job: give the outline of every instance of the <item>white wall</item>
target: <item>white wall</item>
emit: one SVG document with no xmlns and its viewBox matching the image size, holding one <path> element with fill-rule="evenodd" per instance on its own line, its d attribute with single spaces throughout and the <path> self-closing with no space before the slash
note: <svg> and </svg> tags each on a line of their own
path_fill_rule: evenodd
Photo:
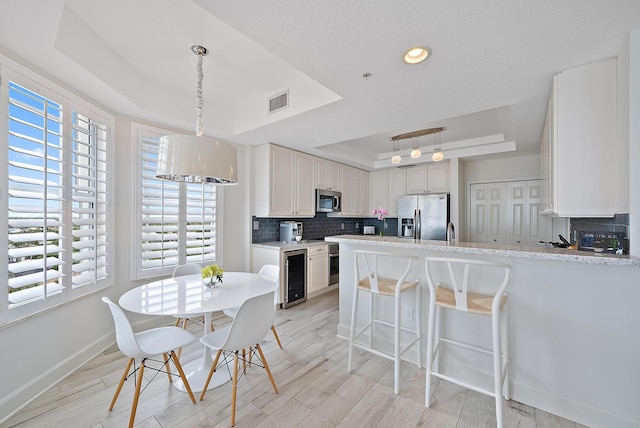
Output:
<svg viewBox="0 0 640 428">
<path fill-rule="evenodd" d="M 464 160 L 464 177 L 465 183 L 501 181 L 512 181 L 541 178 L 539 155 L 532 155 L 507 158 L 500 158 L 477 160 Z"/>
<path fill-rule="evenodd" d="M 629 49 L 629 166 L 629 184 L 630 240 L 630 253 L 637 257 L 640 257 L 640 191 L 638 191 L 638 185 L 640 185 L 640 78 L 640 29 L 630 32 Z"/>
</svg>

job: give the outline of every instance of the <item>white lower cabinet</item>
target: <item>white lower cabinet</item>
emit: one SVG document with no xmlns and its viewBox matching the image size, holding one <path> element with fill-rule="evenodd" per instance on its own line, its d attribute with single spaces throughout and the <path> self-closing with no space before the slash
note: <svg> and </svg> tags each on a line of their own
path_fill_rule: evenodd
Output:
<svg viewBox="0 0 640 428">
<path fill-rule="evenodd" d="M 328 245 L 322 245 L 307 248 L 307 297 L 313 293 L 327 289 L 329 284 L 329 270 Z"/>
</svg>

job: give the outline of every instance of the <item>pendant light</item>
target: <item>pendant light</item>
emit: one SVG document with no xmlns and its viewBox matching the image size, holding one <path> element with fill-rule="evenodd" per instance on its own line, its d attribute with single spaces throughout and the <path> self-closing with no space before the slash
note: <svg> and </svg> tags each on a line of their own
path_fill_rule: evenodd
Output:
<svg viewBox="0 0 640 428">
<path fill-rule="evenodd" d="M 421 157 L 421 151 L 418 144 L 418 137 L 414 137 L 413 140 L 413 148 L 410 154 L 410 157 L 414 159 L 417 159 Z"/>
<path fill-rule="evenodd" d="M 445 158 L 441 149 L 440 135 L 440 131 L 438 131 L 434 136 L 435 143 L 434 146 L 434 151 L 432 155 L 432 160 L 436 162 L 442 161 Z"/>
<path fill-rule="evenodd" d="M 203 57 L 207 55 L 209 51 L 204 47 L 195 45 L 190 48 L 198 57 L 197 69 L 198 77 L 196 98 L 197 102 L 196 135 L 168 135 L 160 138 L 156 177 L 173 181 L 193 183 L 203 183 L 224 185 L 231 184 L 237 184 L 237 150 L 233 145 L 220 141 L 215 138 L 203 136 L 202 117 L 203 106 L 202 85 L 203 78 L 202 65 Z"/>
<path fill-rule="evenodd" d="M 391 159 L 391 163 L 394 164 L 399 164 L 401 161 L 401 157 L 399 154 L 399 145 L 398 141 L 394 139 L 393 141 L 394 149 L 394 154 Z"/>
</svg>

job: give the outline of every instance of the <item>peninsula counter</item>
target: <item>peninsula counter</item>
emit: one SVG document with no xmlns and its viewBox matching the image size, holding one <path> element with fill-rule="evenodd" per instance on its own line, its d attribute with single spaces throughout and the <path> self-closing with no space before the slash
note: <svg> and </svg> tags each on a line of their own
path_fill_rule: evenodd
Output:
<svg viewBox="0 0 640 428">
<path fill-rule="evenodd" d="M 637 258 L 624 255 L 597 254 L 565 249 L 552 249 L 457 242 L 449 245 L 441 241 L 424 241 L 394 237 L 341 235 L 324 238 L 327 242 L 340 242 L 340 283 L 338 336 L 348 338 L 353 294 L 353 250 L 362 249 L 420 256 L 411 275 L 421 280 L 422 302 L 403 301 L 403 314 L 412 314 L 404 307 L 422 305 L 422 331 L 426 333 L 428 314 L 428 292 L 423 257 L 436 256 L 484 259 L 511 264 L 513 270 L 508 290 L 511 314 L 510 335 L 512 399 L 590 426 L 640 427 L 640 412 L 638 386 L 640 382 L 640 315 L 637 308 L 640 301 L 640 262 Z M 449 359 L 450 353 L 444 355 L 442 367 L 450 373 L 484 385 L 491 385 L 491 364 L 489 358 L 461 354 Z M 455 313 L 446 324 L 447 330 L 455 328 L 456 332 L 484 347 L 491 348 L 489 321 L 469 314 Z M 391 346 L 392 332 L 378 331 L 373 340 L 383 346 Z M 378 313 L 392 315 L 393 303 L 384 302 L 378 306 Z M 406 359 L 415 363 L 418 356 L 407 351 Z M 420 357 L 424 363 L 426 359 L 424 348 Z M 364 310 L 358 315 L 366 316 Z"/>
</svg>

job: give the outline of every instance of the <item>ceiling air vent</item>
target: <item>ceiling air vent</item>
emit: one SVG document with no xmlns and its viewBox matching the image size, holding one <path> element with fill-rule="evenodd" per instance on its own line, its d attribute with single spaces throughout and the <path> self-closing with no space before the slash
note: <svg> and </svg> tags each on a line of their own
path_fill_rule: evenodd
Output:
<svg viewBox="0 0 640 428">
<path fill-rule="evenodd" d="M 279 111 L 288 107 L 289 103 L 288 104 L 289 96 L 289 92 L 288 90 L 269 98 L 269 114 Z"/>
</svg>

